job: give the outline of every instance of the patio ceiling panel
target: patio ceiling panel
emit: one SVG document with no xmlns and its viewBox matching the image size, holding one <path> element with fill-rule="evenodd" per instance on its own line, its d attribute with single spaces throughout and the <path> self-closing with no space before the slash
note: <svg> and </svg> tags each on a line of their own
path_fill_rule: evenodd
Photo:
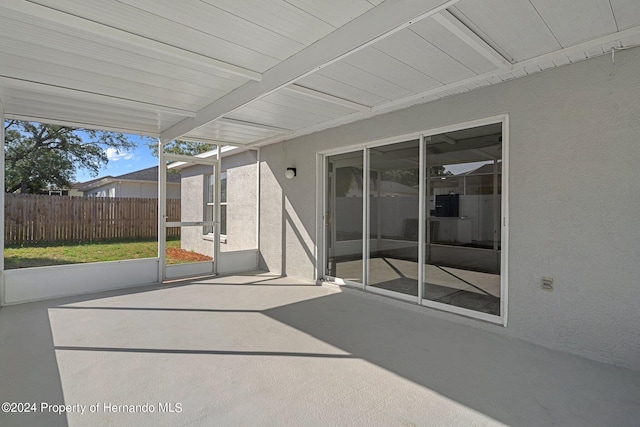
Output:
<svg viewBox="0 0 640 427">
<path fill-rule="evenodd" d="M 374 94 L 386 101 L 400 98 L 411 94 L 411 91 L 403 87 L 398 83 L 388 80 L 381 76 L 388 73 L 380 70 L 385 68 L 386 63 L 380 63 L 377 69 L 371 70 L 360 64 L 352 58 L 349 58 L 331 65 L 318 72 L 317 74 L 346 84 L 362 91 Z M 339 96 L 338 93 L 333 95 Z"/>
<path fill-rule="evenodd" d="M 144 134 L 150 136 L 158 136 L 161 126 L 168 126 L 182 119 L 183 116 L 147 111 L 119 106 L 107 107 L 102 103 L 93 102 L 38 93 L 4 88 L 0 93 L 4 104 L 12 106 L 11 113 L 6 115 L 8 119 L 36 121 L 63 125 L 120 131 L 125 133 Z"/>
<path fill-rule="evenodd" d="M 64 88 L 21 80 L 0 77 L 0 96 L 5 106 L 10 106 L 7 110 L 7 117 L 23 120 L 41 121 L 49 123 L 74 123 L 74 126 L 85 127 L 100 127 L 100 124 L 114 128 L 118 128 L 118 121 L 123 117 L 128 119 L 138 118 L 142 121 L 133 127 L 123 127 L 123 131 L 155 135 L 165 126 L 169 126 L 185 117 L 190 117 L 193 113 L 181 109 L 141 103 L 141 102 L 72 90 Z M 98 112 L 101 116 L 98 122 L 83 122 L 85 114 L 92 111 Z M 29 102 L 37 102 L 37 111 L 29 105 L 24 105 Z"/>
<path fill-rule="evenodd" d="M 580 8 L 573 2 L 559 1 L 551 2 L 547 0 L 530 0 L 537 12 L 551 31 L 562 47 L 566 47 L 575 44 L 617 31 L 616 24 L 609 0 L 583 0 Z"/>
<path fill-rule="evenodd" d="M 198 67 L 204 71 L 211 70 L 221 71 L 243 77 L 245 81 L 250 79 L 259 80 L 261 75 L 254 71 L 221 61 L 215 58 L 198 53 L 193 50 L 182 49 L 172 44 L 165 43 L 139 35 L 134 32 L 128 32 L 105 24 L 80 17 L 72 13 L 67 13 L 26 0 L 1 0 L 0 5 L 0 14 L 9 19 L 16 19 L 27 25 L 34 25 L 53 31 L 69 34 L 80 40 L 87 39 L 99 44 L 105 44 L 138 54 L 157 57 L 178 64 L 184 63 L 192 67 Z M 183 33 L 178 31 L 177 39 L 182 39 Z M 33 41 L 33 37 L 26 40 Z M 55 46 L 52 42 L 48 46 Z"/>
<path fill-rule="evenodd" d="M 257 101 L 227 116 L 234 119 L 252 122 L 268 124 L 279 128 L 295 130 L 303 128 L 324 121 L 326 116 L 307 111 L 296 110 L 293 106 L 268 103 L 261 101 Z"/>
<path fill-rule="evenodd" d="M 106 121 L 103 114 L 90 111 L 83 111 L 79 108 L 65 109 L 61 110 L 61 114 L 50 114 L 53 108 L 53 104 L 38 102 L 27 101 L 20 99 L 22 107 L 6 119 L 12 119 L 33 121 L 32 117 L 37 117 L 39 122 L 46 123 L 91 129 L 104 130 L 111 130 L 124 133 L 145 135 L 153 137 L 157 137 L 159 133 L 157 129 L 156 121 L 154 117 L 144 118 L 127 117 L 123 114 L 110 113 Z M 77 122 L 72 122 L 64 119 L 73 115 L 81 121 Z M 143 127 L 143 131 L 139 130 Z"/>
<path fill-rule="evenodd" d="M 640 9 L 636 0 L 448 0 L 353 0 L 346 2 L 339 0 L 208 0 L 180 2 L 165 0 L 0 0 L 0 97 L 8 116 L 116 129 L 161 136 L 166 139 L 178 137 L 259 146 L 286 139 L 523 76 L 640 43 Z"/>
<path fill-rule="evenodd" d="M 303 47 L 304 45 L 276 34 L 200 1 L 183 2 L 147 0 L 88 0 L 84 1 L 68 0 L 36 0 L 32 2 L 52 10 L 57 10 L 83 19 L 89 22 L 98 22 L 108 27 L 199 54 L 252 70 L 262 72 Z"/>
<path fill-rule="evenodd" d="M 376 48 L 386 53 L 391 57 L 427 75 L 443 85 L 475 75 L 476 73 L 464 64 L 451 57 L 448 52 L 443 51 L 438 48 L 415 32 L 411 28 L 402 31 L 387 39 L 383 40 L 375 45 Z"/>
<path fill-rule="evenodd" d="M 390 35 L 455 3 L 460 0 L 423 0 L 419 1 L 405 0 L 387 0 L 378 7 L 371 9 L 304 49 L 265 72 L 261 81 L 248 83 L 198 112 L 195 118 L 189 118 L 162 133 L 162 138 L 166 140 L 174 139 L 210 122 L 225 116 L 267 95 L 337 62 L 355 52 L 362 49 Z"/>
<path fill-rule="evenodd" d="M 412 93 L 441 85 L 438 81 L 418 70 L 402 62 L 397 60 L 388 54 L 373 46 L 358 52 L 343 61 L 352 66 L 361 70 L 366 70 L 378 77 L 390 82 L 392 82 Z"/>
<path fill-rule="evenodd" d="M 259 121 L 260 125 L 272 126 L 280 129 L 279 134 L 287 134 L 291 131 L 324 122 L 362 110 L 365 106 L 359 106 L 350 107 L 347 101 L 342 105 L 338 104 L 342 101 L 336 98 L 331 102 L 318 98 L 324 95 L 319 93 L 308 96 L 305 87 L 296 86 L 293 90 L 285 90 L 273 93 L 245 107 L 241 108 L 226 116 L 230 119 L 245 121 Z"/>
<path fill-rule="evenodd" d="M 157 127 L 157 113 L 148 111 L 142 111 L 135 109 L 130 109 L 119 107 L 105 108 L 102 104 L 68 98 L 62 98 L 55 96 L 49 96 L 34 92 L 20 91 L 9 89 L 2 89 L 3 99 L 20 101 L 19 102 L 24 111 L 25 115 L 30 111 L 47 111 L 47 109 L 59 109 L 64 112 L 68 112 L 81 115 L 88 115 L 92 114 L 98 117 L 105 114 L 110 118 L 117 120 L 127 120 L 133 123 L 138 120 L 146 120 Z M 178 120 L 178 115 L 173 117 Z M 20 111 L 16 109 L 16 113 Z"/>
<path fill-rule="evenodd" d="M 311 114 L 316 116 L 322 121 L 352 113 L 354 109 L 341 106 L 290 91 L 279 91 L 263 98 L 259 101 L 252 103 L 251 107 L 267 112 L 274 112 L 280 107 L 292 108 L 297 111 L 303 114 Z M 226 117 L 237 118 L 236 116 L 243 114 L 244 107 Z"/>
<path fill-rule="evenodd" d="M 344 82 L 324 75 L 320 73 L 314 73 L 296 82 L 301 86 L 309 88 L 319 92 L 330 94 L 330 95 L 343 98 L 359 104 L 371 106 L 378 105 L 384 103 L 387 99 L 375 93 L 372 89 L 366 90 L 361 89 Z"/>
<path fill-rule="evenodd" d="M 640 23 L 640 8 L 637 0 L 610 0 L 610 2 L 614 15 L 618 29 L 619 30 L 627 29 L 635 26 Z"/>
<path fill-rule="evenodd" d="M 217 121 L 213 122 L 194 130 L 186 135 L 183 139 L 198 141 L 217 141 L 221 143 L 245 145 L 254 141 L 272 137 L 276 135 L 280 135 L 287 132 L 286 130 L 280 130 L 256 127 L 233 123 L 229 120 L 224 122 Z"/>
<path fill-rule="evenodd" d="M 508 59 L 517 62 L 532 58 L 558 49 L 562 47 L 543 19 L 529 0 L 484 0 L 480 2 L 473 0 L 464 0 L 449 9 L 452 14 L 480 36 Z M 571 0 L 567 2 L 578 8 L 584 2 Z"/>
<path fill-rule="evenodd" d="M 199 95 L 191 92 L 188 82 L 183 85 L 185 90 L 181 90 L 180 85 L 170 85 L 166 86 L 154 84 L 150 81 L 144 82 L 101 73 L 99 69 L 94 72 L 77 73 L 77 67 L 53 64 L 36 58 L 26 58 L 19 55 L 5 55 L 0 52 L 0 68 L 3 77 L 7 77 L 11 79 L 27 81 L 38 81 L 51 86 L 67 88 L 81 92 L 107 94 L 111 97 L 125 99 L 133 99 L 142 103 L 158 105 L 169 105 L 173 107 L 188 110 L 197 110 L 198 104 L 203 98 Z M 209 89 L 205 92 L 216 98 L 225 92 Z"/>
<path fill-rule="evenodd" d="M 218 98 L 227 92 L 223 89 L 211 88 L 192 83 L 188 81 L 178 80 L 151 72 L 140 72 L 121 65 L 86 58 L 82 59 L 83 64 L 91 67 L 96 72 L 82 73 L 79 77 L 74 77 L 78 68 L 73 64 L 75 57 L 69 54 L 67 62 L 66 54 L 57 54 L 56 50 L 43 48 L 40 55 L 40 48 L 29 48 L 30 56 L 22 56 L 23 49 L 18 49 L 14 53 L 5 51 L 11 43 L 3 43 L 4 47 L 0 47 L 0 73 L 3 77 L 19 80 L 34 81 L 38 79 L 43 83 L 90 93 L 107 93 L 111 96 L 123 98 L 133 98 L 141 102 L 160 105 L 167 105 L 188 110 L 196 110 L 203 97 Z"/>
<path fill-rule="evenodd" d="M 436 20 L 438 16 L 436 18 L 430 18 L 419 22 L 409 27 L 412 31 L 441 51 L 446 52 L 449 56 L 475 73 L 480 74 L 495 70 L 499 66 L 494 63 L 499 62 L 501 67 L 509 63 L 503 58 L 490 60 L 485 56 L 453 33 Z M 449 13 L 445 12 L 438 15 L 445 20 L 456 21 L 455 17 Z M 464 25 L 457 20 L 457 27 L 461 27 Z M 494 57 L 498 57 L 499 54 L 493 52 Z"/>
<path fill-rule="evenodd" d="M 467 44 L 429 17 L 409 27 L 318 72 L 300 80 L 298 84 L 371 106 L 378 106 L 397 99 L 496 69 L 497 67 Z"/>
<path fill-rule="evenodd" d="M 169 62 L 166 56 L 146 52 L 142 53 L 139 49 L 127 49 L 126 45 L 90 36 L 79 38 L 77 32 L 49 22 L 30 19 L 25 16 L 12 11 L 5 11 L 0 18 L 0 35 L 3 41 L 0 48 L 4 54 L 24 56 L 61 65 L 73 66 L 79 69 L 99 70 L 105 74 L 134 78 L 141 74 L 152 80 L 164 77 L 158 84 L 165 84 L 178 81 L 195 85 L 202 90 L 209 88 L 221 90 L 227 92 L 246 82 L 246 78 L 193 64 L 186 67 L 183 61 Z"/>
<path fill-rule="evenodd" d="M 240 16 L 247 21 L 293 41 L 307 46 L 332 32 L 336 27 L 298 7 L 283 0 L 201 0 L 205 3 L 236 16 Z"/>
<path fill-rule="evenodd" d="M 301 9 L 336 28 L 346 24 L 356 17 L 364 13 L 382 1 L 352 0 L 348 1 L 340 0 L 325 0 L 321 1 L 315 0 L 285 0 L 290 4 Z"/>
</svg>

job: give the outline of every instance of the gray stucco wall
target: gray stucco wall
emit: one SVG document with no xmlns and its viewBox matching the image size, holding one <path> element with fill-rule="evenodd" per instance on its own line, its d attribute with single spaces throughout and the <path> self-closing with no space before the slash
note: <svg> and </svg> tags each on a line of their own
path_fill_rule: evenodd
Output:
<svg viewBox="0 0 640 427">
<path fill-rule="evenodd" d="M 252 249 L 257 249 L 257 151 L 247 151 L 237 154 L 222 158 L 222 170 L 227 172 L 227 237 L 226 242 L 221 244 L 220 248 L 221 252 L 229 252 Z"/>
<path fill-rule="evenodd" d="M 272 271 L 307 280 L 314 279 L 316 230 L 316 152 L 508 113 L 510 122 L 509 230 L 510 234 L 508 287 L 509 322 L 506 328 L 431 310 L 433 315 L 531 341 L 549 347 L 640 370 L 640 48 L 616 54 L 615 65 L 607 55 L 557 69 L 384 115 L 262 148 L 261 155 L 261 254 L 263 265 Z M 555 289 L 551 292 L 541 290 L 541 276 L 553 276 Z M 297 167 L 298 176 L 292 180 L 284 179 L 284 170 L 290 166 Z"/>
<path fill-rule="evenodd" d="M 198 165 L 182 169 L 181 188 L 181 221 L 187 222 L 204 221 L 205 194 L 207 182 L 206 181 L 206 175 L 213 173 L 213 168 L 209 166 Z M 213 243 L 212 239 L 207 239 L 203 234 L 203 227 L 199 226 L 181 227 L 181 248 L 187 250 L 207 255 L 213 257 Z"/>
<path fill-rule="evenodd" d="M 227 172 L 227 230 L 226 241 L 220 244 L 220 252 L 230 252 L 257 248 L 257 151 L 247 151 L 222 158 L 222 170 Z M 182 169 L 182 201 L 181 205 L 182 221 L 202 221 L 204 217 L 205 193 L 207 183 L 206 175 L 212 173 L 212 167 L 208 166 L 198 165 Z M 181 248 L 213 256 L 213 247 L 211 238 L 203 235 L 203 227 L 182 227 L 181 234 Z"/>
</svg>

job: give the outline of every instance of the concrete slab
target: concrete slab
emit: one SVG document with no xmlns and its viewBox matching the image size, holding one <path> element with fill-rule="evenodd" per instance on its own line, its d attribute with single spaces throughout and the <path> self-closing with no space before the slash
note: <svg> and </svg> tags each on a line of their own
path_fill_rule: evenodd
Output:
<svg viewBox="0 0 640 427">
<path fill-rule="evenodd" d="M 0 414 L 0 426 L 170 425 L 449 425 L 588 426 L 636 425 L 640 417 L 640 372 L 613 367 L 434 317 L 427 309 L 352 290 L 318 286 L 267 274 L 255 273 L 225 277 L 199 279 L 160 286 L 6 307 L 0 309 L 0 400 L 36 404 L 36 413 Z M 86 412 L 57 415 L 43 410 L 42 403 L 75 405 L 68 409 Z"/>
</svg>

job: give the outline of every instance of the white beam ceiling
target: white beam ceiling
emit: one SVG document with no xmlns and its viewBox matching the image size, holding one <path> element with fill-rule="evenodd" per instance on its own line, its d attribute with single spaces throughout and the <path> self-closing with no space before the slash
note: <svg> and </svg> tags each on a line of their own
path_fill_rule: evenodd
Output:
<svg viewBox="0 0 640 427">
<path fill-rule="evenodd" d="M 175 139 L 193 130 L 234 111 L 247 104 L 271 93 L 308 75 L 318 71 L 348 56 L 406 28 L 455 4 L 460 0 L 451 0 L 444 2 L 437 0 L 388 0 L 368 11 L 306 48 L 265 72 L 261 81 L 252 81 L 247 83 L 199 111 L 195 118 L 187 118 L 163 132 L 160 139 L 167 141 Z"/>
<path fill-rule="evenodd" d="M 287 133 L 291 132 L 291 129 L 287 129 L 279 127 L 273 126 L 257 123 L 228 118 L 219 118 L 216 122 L 220 123 L 224 123 L 236 126 L 252 129 L 259 129 L 277 132 L 280 133 Z"/>
<path fill-rule="evenodd" d="M 319 91 L 295 84 L 291 84 L 282 88 L 285 90 L 304 95 L 313 98 L 318 99 L 360 111 L 370 111 L 371 107 L 338 97 Z"/>
<path fill-rule="evenodd" d="M 53 9 L 49 7 L 22 0 L 0 0 L 1 7 L 23 13 L 28 15 L 87 32 L 154 52 L 157 52 L 174 57 L 187 63 L 193 63 L 256 81 L 260 81 L 262 77 L 260 73 L 202 55 L 179 48 L 99 23 Z"/>
<path fill-rule="evenodd" d="M 600 54 L 604 53 L 601 48 L 610 44 L 617 44 L 621 40 L 640 35 L 640 25 L 621 31 L 535 57 L 527 60 L 512 64 L 508 69 L 502 68 L 428 90 L 397 100 L 373 107 L 369 112 L 359 112 L 296 131 L 286 138 L 279 136 L 268 138 L 249 145 L 251 147 L 262 146 L 305 135 L 372 117 L 381 114 L 393 111 L 426 101 L 433 97 L 440 97 L 447 93 L 467 87 L 475 87 L 485 82 L 488 86 L 490 80 L 495 79 L 499 81 L 514 79 L 517 71 L 529 74 L 528 68 L 536 68 L 530 72 L 535 72 L 555 66 L 554 61 L 565 60 L 570 54 L 600 50 Z M 610 46 L 608 50 L 615 50 L 616 46 Z"/>
<path fill-rule="evenodd" d="M 431 17 L 437 22 L 488 60 L 499 68 L 505 68 L 510 69 L 513 65 L 492 47 L 472 31 L 446 9 Z"/>
<path fill-rule="evenodd" d="M 640 44 L 640 15 L 634 14 L 631 0 L 588 2 L 568 0 L 561 5 L 548 0 L 492 0 L 495 8 L 485 8 L 472 0 L 351 0 L 348 5 L 340 2 L 287 2 L 286 10 L 303 21 L 292 23 L 275 12 L 281 0 L 271 0 L 259 6 L 275 13 L 258 14 L 249 2 L 214 1 L 182 5 L 178 2 L 147 0 L 0 0 L 0 32 L 5 43 L 0 45 L 0 94 L 8 117 L 160 136 L 163 141 L 180 138 L 249 147 L 273 143 L 486 86 Z M 234 22 L 264 36 L 256 46 L 246 32 L 237 33 L 237 25 L 221 28 L 207 24 L 233 15 Z M 317 34 L 304 43 L 299 39 L 302 24 L 307 34 Z M 125 14 L 136 6 L 136 20 Z M 217 41 L 226 54 L 215 48 L 208 41 Z M 578 8 L 583 19 L 576 20 L 573 11 Z M 198 27 L 190 20 L 198 13 Z"/>
<path fill-rule="evenodd" d="M 8 88 L 17 89 L 69 98 L 95 102 L 110 105 L 133 108 L 134 109 L 158 113 L 165 113 L 185 117 L 195 117 L 195 112 L 178 108 L 149 103 L 97 93 L 89 92 L 75 89 L 8 77 L 0 76 L 0 84 Z"/>
</svg>

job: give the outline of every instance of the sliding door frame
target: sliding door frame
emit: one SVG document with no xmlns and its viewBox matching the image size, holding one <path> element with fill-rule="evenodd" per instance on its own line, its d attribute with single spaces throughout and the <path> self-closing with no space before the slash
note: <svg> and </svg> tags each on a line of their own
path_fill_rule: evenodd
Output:
<svg viewBox="0 0 640 427">
<path fill-rule="evenodd" d="M 509 117 L 507 113 L 495 116 L 454 124 L 367 142 L 337 149 L 321 151 L 317 153 L 317 175 L 316 180 L 318 196 L 316 202 L 319 208 L 316 223 L 319 237 L 316 243 L 317 264 L 316 272 L 318 280 L 325 280 L 412 302 L 439 310 L 498 324 L 506 327 L 508 318 L 508 298 L 509 210 Z M 502 132 L 501 216 L 500 221 L 501 238 L 500 289 L 500 316 L 493 315 L 425 299 L 423 298 L 426 232 L 425 227 L 426 214 L 425 205 L 426 160 L 425 139 L 430 136 L 498 123 L 501 124 Z M 419 139 L 420 175 L 420 184 L 418 222 L 418 298 L 368 286 L 370 205 L 369 198 L 369 149 L 390 144 L 407 141 L 413 139 Z M 326 274 L 328 241 L 326 228 L 328 200 L 328 156 L 358 151 L 363 151 L 363 228 L 362 232 L 363 284 L 346 281 Z"/>
</svg>

